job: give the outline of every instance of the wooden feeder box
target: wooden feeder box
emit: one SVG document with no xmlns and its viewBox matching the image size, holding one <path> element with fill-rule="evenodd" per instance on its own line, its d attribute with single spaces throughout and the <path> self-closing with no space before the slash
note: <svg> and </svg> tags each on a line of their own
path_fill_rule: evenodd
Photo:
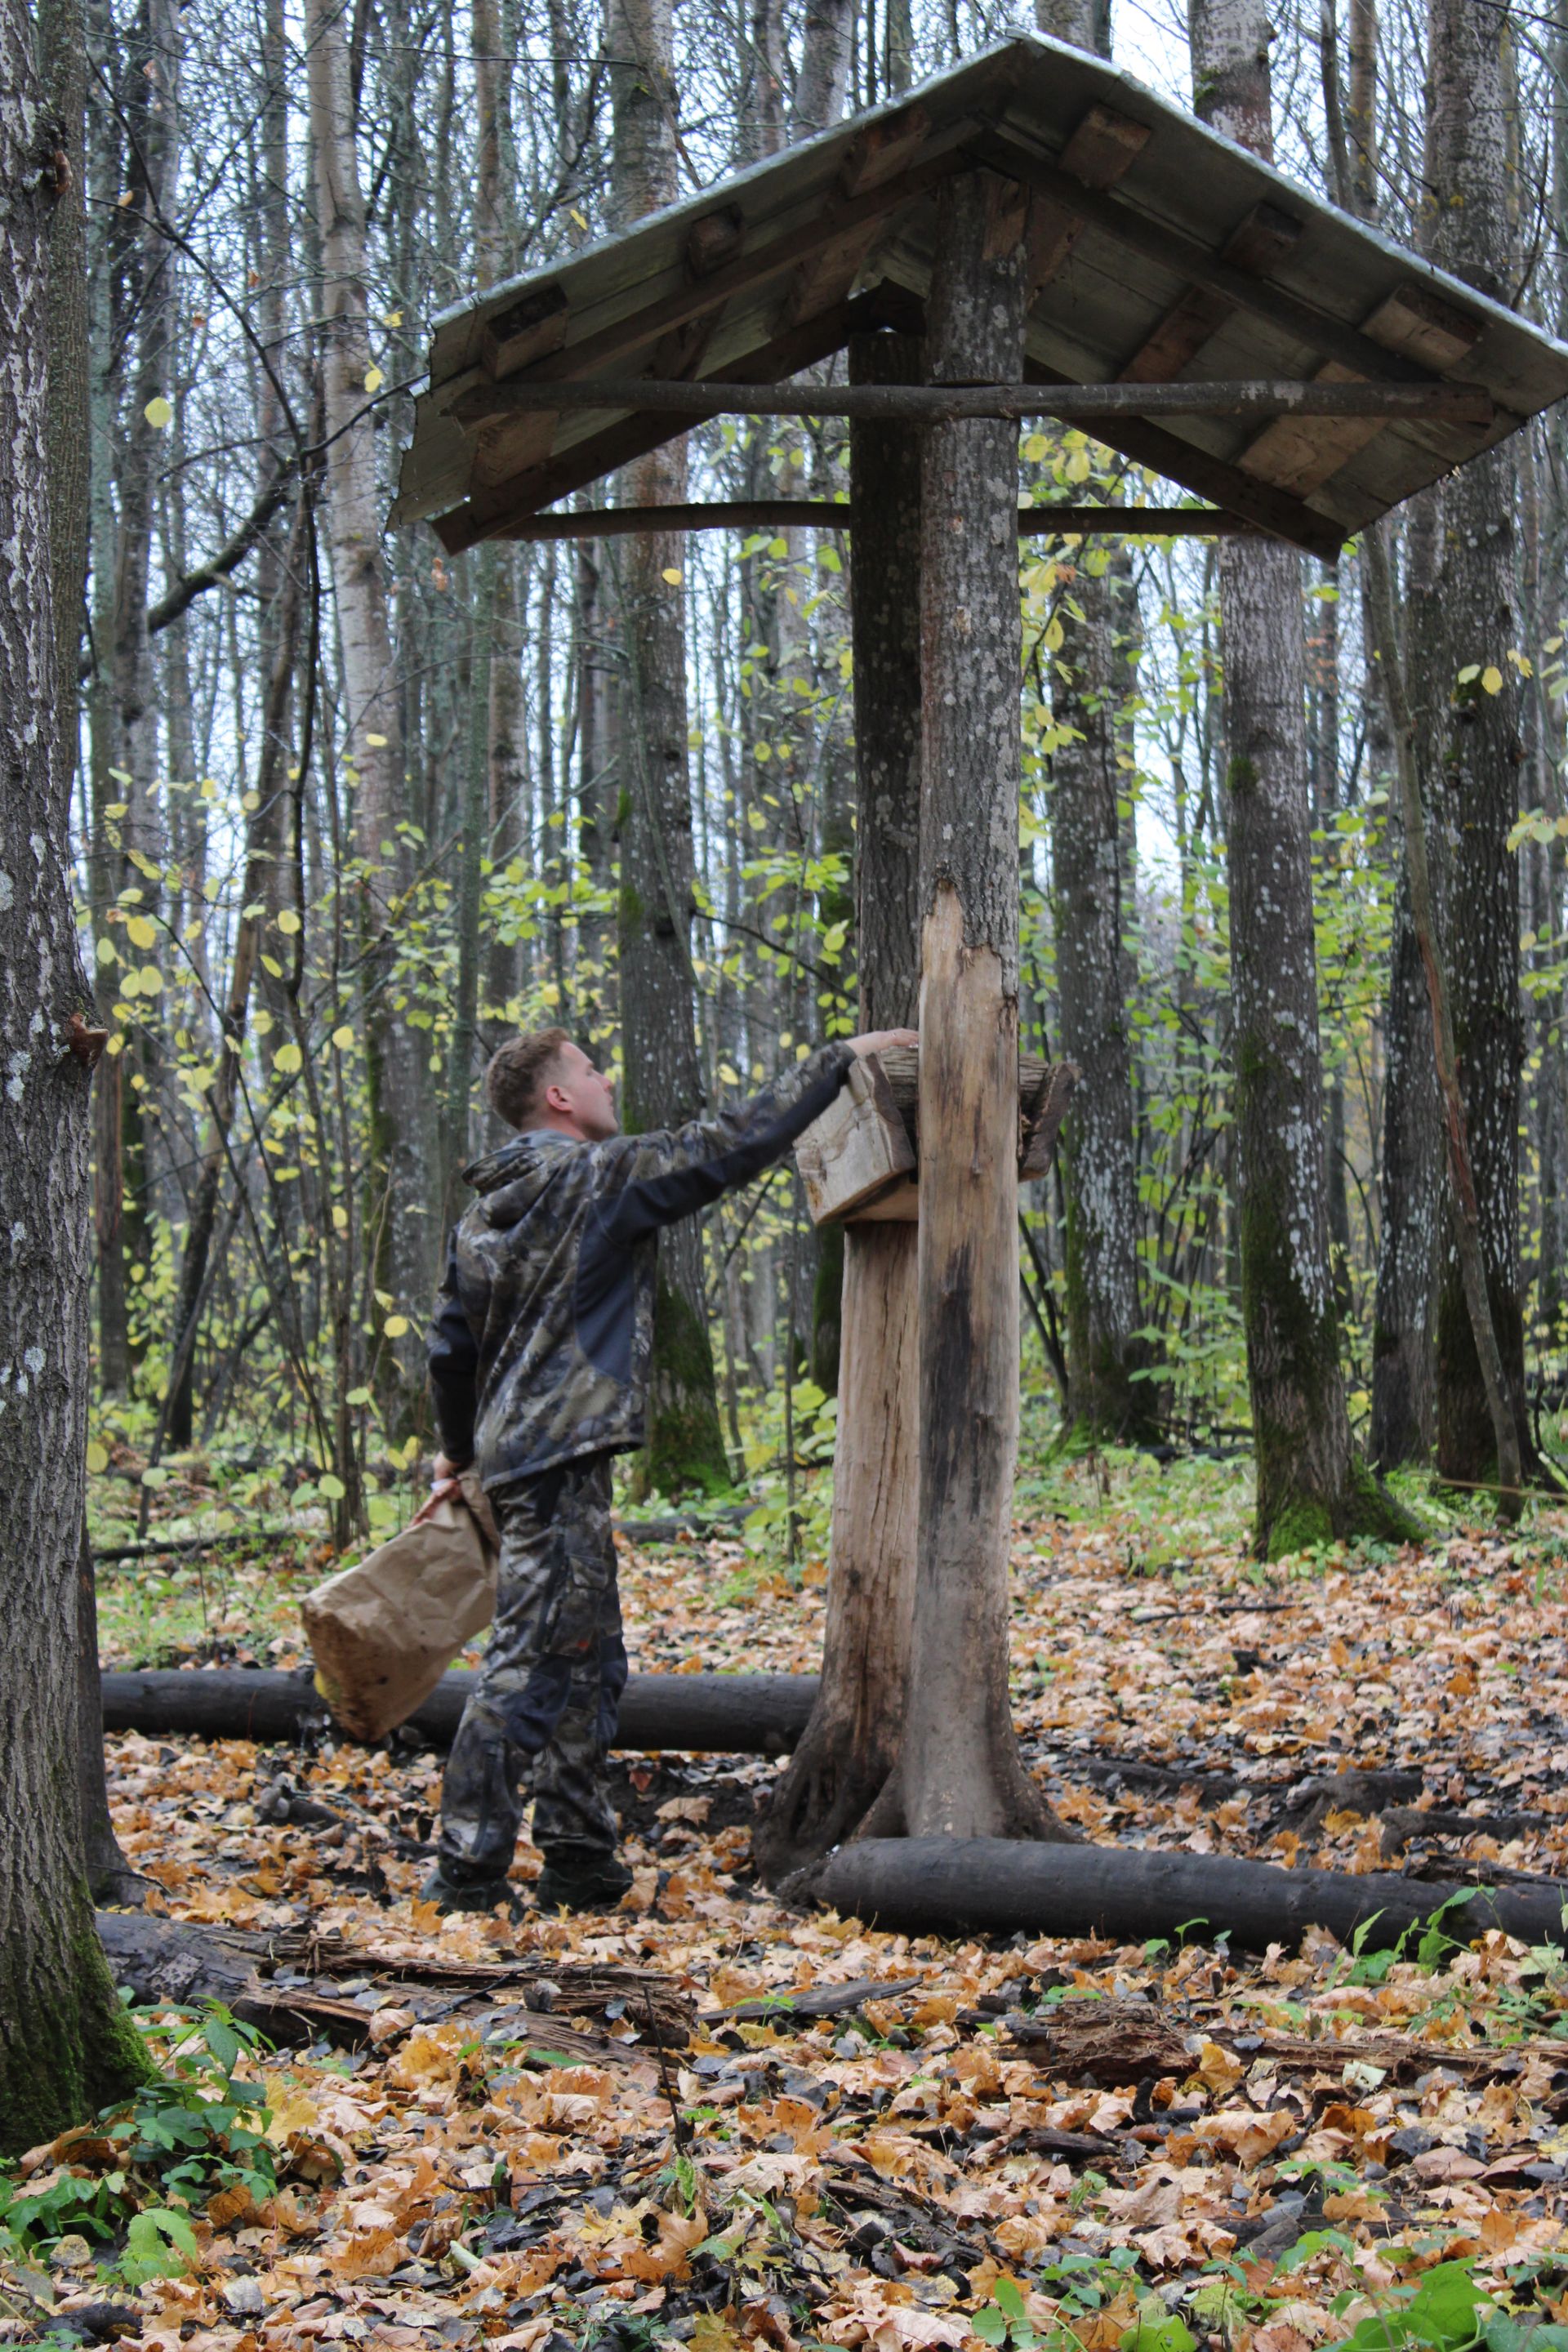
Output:
<svg viewBox="0 0 1568 2352">
<path fill-rule="evenodd" d="M 795 1156 L 814 1224 L 915 1221 L 918 1216 L 918 1048 L 897 1047 L 856 1060 L 834 1105 L 797 1139 Z M 1019 1178 L 1028 1181 L 1048 1173 L 1060 1125 L 1079 1075 L 1074 1065 L 1049 1065 L 1035 1055 L 1019 1055 Z"/>
</svg>

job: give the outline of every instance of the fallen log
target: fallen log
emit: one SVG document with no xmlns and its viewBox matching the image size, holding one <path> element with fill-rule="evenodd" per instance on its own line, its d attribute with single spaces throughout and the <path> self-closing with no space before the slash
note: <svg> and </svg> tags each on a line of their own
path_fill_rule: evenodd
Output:
<svg viewBox="0 0 1568 2352">
<path fill-rule="evenodd" d="M 659 2041 L 683 2048 L 690 2037 L 692 2005 L 670 1976 L 607 1963 L 574 1964 L 552 1954 L 490 1964 L 452 1963 L 311 1933 L 277 1934 L 196 1925 L 147 1915 L 100 1911 L 97 1930 L 115 1981 L 142 2001 L 194 2006 L 216 2000 L 279 2042 L 295 2044 L 321 2037 L 354 2047 L 365 2043 L 378 2010 L 395 2009 L 408 2028 L 455 2014 L 474 2017 L 476 2032 L 515 2019 L 516 2038 L 569 2057 L 617 2063 L 647 2057 L 646 2045 L 583 2031 L 574 2018 L 620 2019 L 639 2033 L 650 2024 Z"/>
<path fill-rule="evenodd" d="M 1261 1952 L 1273 1943 L 1291 1948 L 1314 1926 L 1347 1944 L 1359 1934 L 1367 1948 L 1390 1948 L 1442 1910 L 1441 1931 L 1461 1944 L 1493 1927 L 1532 1945 L 1568 1945 L 1568 1883 L 1540 1889 L 1477 1887 L 1411 1879 L 1396 1874 L 1285 1869 L 1232 1857 L 1098 1846 L 926 1838 L 852 1842 L 784 1888 L 878 1926 L 910 1932 L 1103 1936 L 1118 1943 L 1183 1935 Z"/>
<path fill-rule="evenodd" d="M 290 1741 L 331 1728 L 331 1717 L 307 1670 L 199 1668 L 176 1670 L 107 1671 L 101 1676 L 105 1731 L 266 1742 Z M 818 1685 L 816 1675 L 695 1674 L 632 1675 L 623 1696 L 616 1746 L 622 1749 L 779 1756 L 792 1750 L 805 1723 Z M 401 1731 L 437 1747 L 449 1747 L 474 1677 L 470 1670 L 449 1672 Z"/>
</svg>

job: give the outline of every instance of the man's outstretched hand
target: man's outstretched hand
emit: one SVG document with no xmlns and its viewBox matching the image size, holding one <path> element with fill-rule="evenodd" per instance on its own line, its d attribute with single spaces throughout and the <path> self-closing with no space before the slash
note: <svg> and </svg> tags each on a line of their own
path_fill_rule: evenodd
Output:
<svg viewBox="0 0 1568 2352">
<path fill-rule="evenodd" d="M 862 1034 L 849 1040 L 851 1050 L 859 1057 L 896 1047 L 918 1047 L 920 1033 L 913 1029 L 899 1028 Z"/>
</svg>

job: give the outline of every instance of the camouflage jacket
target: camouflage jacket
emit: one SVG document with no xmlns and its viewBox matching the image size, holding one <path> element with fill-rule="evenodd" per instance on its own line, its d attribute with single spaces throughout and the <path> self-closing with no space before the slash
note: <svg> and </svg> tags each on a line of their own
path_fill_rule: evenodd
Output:
<svg viewBox="0 0 1568 2352">
<path fill-rule="evenodd" d="M 451 1235 L 447 1266 L 428 1337 L 428 1367 L 443 1451 L 457 1464 L 475 1461 L 487 1491 L 586 1454 L 632 1449 L 643 1443 L 659 1228 L 701 1209 L 772 1166 L 836 1097 L 853 1055 L 846 1044 L 824 1046 L 741 1108 L 673 1129 L 584 1143 L 548 1129 L 523 1132 L 464 1171 L 478 1194 Z"/>
</svg>

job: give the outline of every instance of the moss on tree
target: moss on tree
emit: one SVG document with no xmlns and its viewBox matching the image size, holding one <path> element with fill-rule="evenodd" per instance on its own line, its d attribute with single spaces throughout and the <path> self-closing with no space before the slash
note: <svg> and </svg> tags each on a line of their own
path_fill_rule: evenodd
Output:
<svg viewBox="0 0 1568 2352">
<path fill-rule="evenodd" d="M 1359 1459 L 1349 1454 L 1342 1474 L 1335 1475 L 1335 1448 L 1328 1441 L 1333 1415 L 1342 1412 L 1337 1320 L 1331 1299 L 1317 1308 L 1303 1294 L 1275 1199 L 1260 1188 L 1248 1196 L 1241 1216 L 1243 1309 L 1253 1368 L 1254 1445 L 1257 1475 L 1256 1549 L 1262 1559 L 1274 1559 L 1330 1543 L 1364 1538 L 1395 1543 L 1421 1541 L 1421 1529 Z M 1275 1394 L 1289 1398 L 1294 1409 L 1289 1419 L 1270 1410 Z M 1269 1361 L 1264 1378 L 1258 1377 L 1265 1351 Z"/>
<path fill-rule="evenodd" d="M 635 1478 L 637 1490 L 674 1496 L 695 1490 L 710 1495 L 729 1491 L 732 1482 L 718 1413 L 710 1341 L 707 1326 L 661 1272 L 656 1290 L 652 1378 L 649 1390 L 647 1444 Z"/>
<path fill-rule="evenodd" d="M 0 2156 L 16 2156 L 98 2114 L 150 2077 L 152 2069 L 142 2044 L 120 2001 L 92 1925 L 90 1900 L 83 1882 L 68 1898 L 73 1919 L 63 1939 L 36 1934 L 9 1937 L 0 1945 Z"/>
</svg>

